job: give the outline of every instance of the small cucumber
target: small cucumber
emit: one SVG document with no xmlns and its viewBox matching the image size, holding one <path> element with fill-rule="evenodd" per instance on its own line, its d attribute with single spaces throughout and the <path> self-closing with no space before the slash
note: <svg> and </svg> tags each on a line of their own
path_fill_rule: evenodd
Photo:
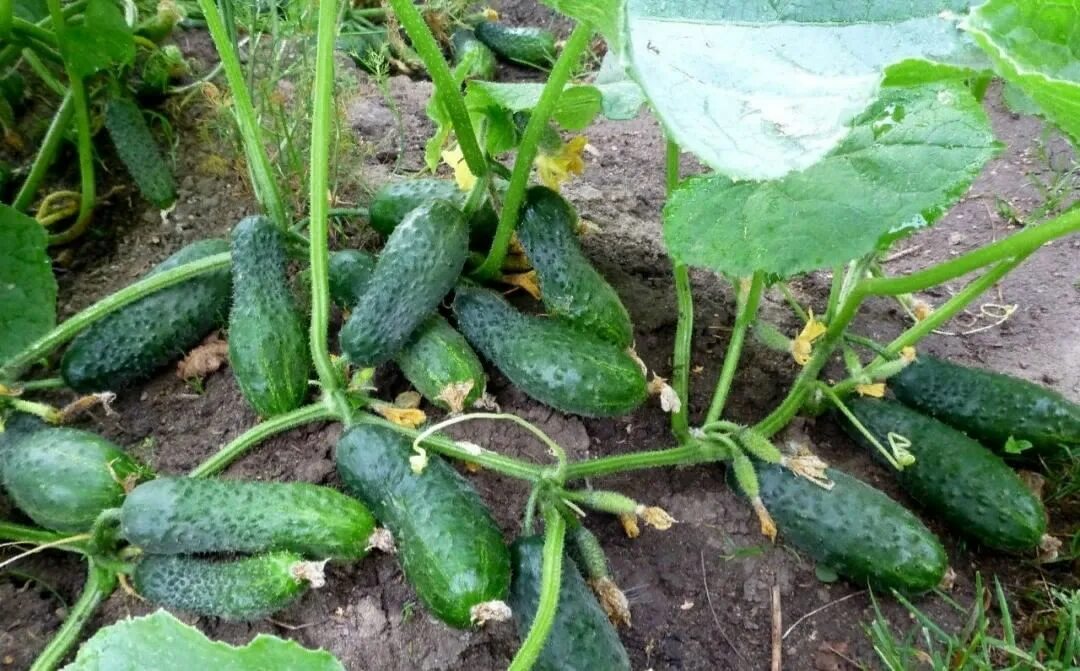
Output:
<svg viewBox="0 0 1080 671">
<path fill-rule="evenodd" d="M 228 338 L 230 366 L 245 398 L 261 417 L 269 417 L 291 411 L 302 403 L 307 393 L 310 365 L 305 326 L 292 294 L 286 272 L 287 261 L 281 232 L 268 218 L 252 215 L 240 221 L 232 231 L 232 255 L 233 305 L 230 313 Z"/>
<path fill-rule="evenodd" d="M 900 471 L 888 467 L 906 492 L 933 513 L 938 514 L 953 527 L 990 547 L 1005 550 L 1022 551 L 1036 548 L 1046 530 L 1046 512 L 1041 502 L 1003 461 L 980 444 L 951 427 L 895 402 L 856 398 L 848 402 L 848 407 L 858 420 L 886 447 L 890 446 L 889 434 L 898 434 L 911 443 L 903 445 L 917 460 Z M 857 430 L 845 421 L 845 427 L 856 440 L 879 458 L 878 450 Z"/>
<path fill-rule="evenodd" d="M 995 450 L 1001 450 L 1010 437 L 1029 441 L 1042 453 L 1054 453 L 1063 445 L 1080 445 L 1080 406 L 1052 390 L 1008 375 L 963 366 L 921 354 L 917 361 L 889 379 L 889 387 L 901 402 L 961 430 Z"/>
<path fill-rule="evenodd" d="M 153 603 L 198 615 L 220 617 L 226 620 L 247 621 L 261 619 L 288 606 L 305 592 L 310 580 L 317 586 L 323 582 L 317 563 L 303 561 L 299 555 L 281 552 L 232 560 L 202 559 L 184 555 L 147 555 L 137 564 L 132 574 L 133 586 L 139 595 Z"/>
<path fill-rule="evenodd" d="M 459 66 L 463 63 L 467 63 L 466 79 L 493 80 L 495 76 L 496 62 L 494 53 L 482 42 L 478 40 L 472 30 L 465 28 L 457 28 L 451 36 L 451 48 L 455 66 Z"/>
<path fill-rule="evenodd" d="M 135 487 L 121 507 L 121 536 L 148 554 L 169 554 L 227 552 L 254 553 L 272 550 L 288 550 L 313 559 L 356 560 L 366 555 L 370 537 L 375 527 L 374 517 L 358 501 L 332 489 L 306 483 L 251 482 L 192 478 L 159 478 Z"/>
<path fill-rule="evenodd" d="M 367 287 L 375 266 L 375 257 L 367 252 L 356 250 L 343 250 L 330 253 L 328 271 L 330 297 L 333 302 L 344 309 L 349 309 L 358 303 Z"/>
<path fill-rule="evenodd" d="M 372 228 L 384 236 L 390 236 L 410 212 L 418 207 L 442 200 L 461 210 L 465 205 L 469 194 L 461 190 L 452 180 L 429 178 L 403 180 L 387 183 L 375 195 L 369 207 L 369 220 Z M 479 248 L 489 245 L 498 224 L 498 217 L 489 202 L 485 202 L 481 207 L 468 221 L 469 226 L 470 244 Z"/>
<path fill-rule="evenodd" d="M 534 186 L 528 190 L 521 220 L 516 231 L 518 238 L 537 273 L 540 284 L 543 302 L 548 312 L 623 348 L 633 343 L 633 329 L 630 318 L 617 293 L 582 253 L 574 230 L 579 219 L 572 206 L 556 192 L 544 186 Z"/>
<path fill-rule="evenodd" d="M 148 377 L 162 366 L 179 357 L 196 344 L 209 332 L 223 323 L 230 300 L 230 272 L 224 269 L 196 277 L 156 292 L 124 307 L 95 323 L 72 341 L 61 361 L 61 374 L 66 384 L 77 392 L 88 392 L 120 389 Z M 181 249 L 152 270 L 150 276 L 230 249 L 224 240 L 210 239 L 193 243 Z"/>
<path fill-rule="evenodd" d="M 510 558 L 500 530 L 486 507 L 469 483 L 448 464 L 436 455 L 429 453 L 427 466 L 418 475 L 411 470 L 409 459 L 413 454 L 410 439 L 390 428 L 360 423 L 348 429 L 338 442 L 336 457 L 338 472 L 346 488 L 370 508 L 378 519 L 393 535 L 405 576 L 427 608 L 440 619 L 454 627 L 464 628 L 473 624 L 474 608 L 505 597 L 510 583 Z"/>
<path fill-rule="evenodd" d="M 564 556 L 563 567 L 556 614 L 549 636 L 534 667 L 534 671 L 630 671 L 630 661 L 616 631 L 575 565 Z M 523 641 L 532 623 L 539 605 L 542 568 L 543 537 L 531 536 L 518 539 L 512 545 L 513 578 L 510 594 L 510 603 L 519 635 Z"/>
<path fill-rule="evenodd" d="M 628 413 L 640 405 L 647 396 L 645 376 L 637 362 L 618 346 L 580 331 L 562 321 L 523 315 L 497 294 L 488 290 L 462 285 L 457 290 L 453 306 L 459 328 L 468 340 L 506 375 L 514 385 L 531 397 L 560 411 L 588 416 L 614 416 Z"/>
<path fill-rule="evenodd" d="M 138 106 L 131 100 L 124 98 L 112 98 L 107 105 L 105 115 L 105 126 L 120 158 L 144 197 L 159 209 L 167 209 L 177 198 L 174 178 Z"/>
<path fill-rule="evenodd" d="M 947 556 L 938 539 L 914 515 L 880 491 L 836 469 L 828 469 L 827 474 L 834 484 L 833 489 L 827 490 L 778 466 L 767 465 L 757 468 L 761 499 L 774 519 L 781 534 L 787 542 L 857 583 L 868 582 L 875 587 L 892 588 L 905 593 L 921 593 L 937 587 L 947 570 Z"/>
<path fill-rule="evenodd" d="M 132 484 L 145 473 L 144 469 L 114 444 L 94 434 L 76 429 L 51 427 L 36 430 L 13 441 L 5 449 L 3 484 L 15 505 L 40 526 L 65 533 L 86 532 L 103 510 L 119 506 L 125 497 L 125 485 Z"/>
<path fill-rule="evenodd" d="M 363 367 L 373 367 L 385 362 L 399 352 L 419 325 L 431 315 L 456 282 L 467 257 L 467 226 L 461 213 L 445 201 L 436 201 L 411 211 L 390 236 L 377 261 L 369 284 L 340 333 L 341 349 L 353 364 Z"/>
<path fill-rule="evenodd" d="M 474 28 L 475 36 L 499 56 L 511 61 L 541 69 L 547 69 L 554 62 L 556 50 L 555 37 L 550 31 L 536 27 L 514 27 L 491 21 L 480 21 Z"/>
</svg>

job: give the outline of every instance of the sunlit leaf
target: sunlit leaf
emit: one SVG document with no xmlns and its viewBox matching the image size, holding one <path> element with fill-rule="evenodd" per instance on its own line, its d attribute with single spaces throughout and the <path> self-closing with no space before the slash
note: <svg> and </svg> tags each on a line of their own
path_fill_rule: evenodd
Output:
<svg viewBox="0 0 1080 671">
<path fill-rule="evenodd" d="M 533 109 L 539 101 L 545 85 L 537 83 L 501 83 L 473 80 L 467 84 L 466 103 L 470 110 L 477 110 L 492 106 L 513 112 L 528 111 Z M 595 87 L 588 85 L 568 86 L 559 97 L 552 114 L 552 119 L 567 130 L 579 130 L 587 126 L 599 112 L 601 108 L 601 94 Z"/>
</svg>

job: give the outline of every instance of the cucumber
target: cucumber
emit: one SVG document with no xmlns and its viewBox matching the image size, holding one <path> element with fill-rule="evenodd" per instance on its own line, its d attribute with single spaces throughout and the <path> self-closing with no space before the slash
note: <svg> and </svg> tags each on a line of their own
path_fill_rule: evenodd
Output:
<svg viewBox="0 0 1080 671">
<path fill-rule="evenodd" d="M 106 106 L 105 125 L 118 155 L 143 196 L 157 208 L 166 209 L 176 200 L 177 196 L 174 178 L 138 106 L 131 100 L 124 98 L 111 98 Z"/>
<path fill-rule="evenodd" d="M 455 67 L 467 62 L 465 79 L 493 80 L 495 76 L 496 62 L 494 53 L 482 42 L 477 39 L 473 31 L 463 27 L 455 30 L 451 37 L 451 48 Z"/>
<path fill-rule="evenodd" d="M 182 478 L 159 478 L 135 487 L 121 507 L 121 536 L 148 554 L 167 554 L 233 552 L 252 554 L 272 550 L 286 550 L 314 559 L 355 560 L 365 556 L 375 523 L 371 513 L 355 499 L 329 488 L 301 482 L 285 483 Z"/>
<path fill-rule="evenodd" d="M 353 364 L 363 367 L 377 366 L 397 354 L 420 324 L 432 314 L 457 280 L 467 256 L 467 226 L 461 213 L 445 201 L 436 201 L 412 210 L 390 236 L 377 261 L 368 285 L 340 334 L 341 349 Z"/>
<path fill-rule="evenodd" d="M 505 597 L 510 583 L 510 557 L 500 531 L 486 507 L 466 480 L 437 455 L 429 454 L 427 465 L 419 475 L 410 469 L 411 440 L 391 428 L 361 423 L 348 429 L 338 442 L 336 456 L 338 472 L 346 488 L 370 508 L 381 523 L 392 532 L 405 576 L 425 606 L 440 619 L 454 627 L 464 628 L 473 624 L 473 608 Z"/>
<path fill-rule="evenodd" d="M 375 266 L 375 257 L 367 252 L 356 250 L 343 250 L 330 253 L 328 271 L 330 297 L 333 302 L 343 308 L 348 309 L 357 304 L 360 300 L 369 282 Z"/>
<path fill-rule="evenodd" d="M 468 340 L 509 378 L 512 383 L 529 396 L 560 411 L 588 416 L 614 416 L 628 413 L 640 405 L 647 396 L 645 376 L 637 362 L 616 345 L 579 331 L 572 326 L 557 320 L 523 315 L 496 293 L 475 287 L 462 285 L 457 290 L 453 306 L 459 328 Z"/>
<path fill-rule="evenodd" d="M 533 669 L 537 671 L 630 671 L 630 661 L 616 631 L 572 561 L 567 561 L 564 557 L 561 581 L 555 618 L 548 638 Z M 513 578 L 510 594 L 510 603 L 519 635 L 523 641 L 538 610 L 541 583 L 543 539 L 540 535 L 517 539 L 512 545 Z"/>
<path fill-rule="evenodd" d="M 303 561 L 299 555 L 281 552 L 232 560 L 201 559 L 184 555 L 146 555 L 136 566 L 132 574 L 133 586 L 139 595 L 153 603 L 199 615 L 220 617 L 226 620 L 250 621 L 263 618 L 286 607 L 305 592 L 309 583 L 304 576 L 319 565 Z M 319 575 L 315 584 L 322 583 Z"/>
<path fill-rule="evenodd" d="M 554 35 L 550 31 L 536 27 L 513 27 L 490 21 L 480 21 L 474 28 L 475 36 L 499 56 L 511 61 L 541 69 L 547 69 L 554 62 L 556 49 Z"/>
<path fill-rule="evenodd" d="M 940 583 L 947 569 L 947 556 L 938 539 L 914 515 L 880 491 L 836 469 L 828 469 L 827 474 L 835 486 L 828 491 L 778 465 L 763 465 L 757 469 L 761 499 L 774 519 L 781 534 L 788 543 L 855 582 L 912 594 L 928 591 Z"/>
<path fill-rule="evenodd" d="M 36 430 L 10 443 L 5 451 L 3 474 L 3 484 L 15 505 L 40 526 L 60 532 L 75 533 L 88 531 L 102 510 L 117 507 L 123 502 L 126 484 L 131 484 L 145 473 L 144 469 L 114 444 L 94 434 L 77 429 L 50 427 Z"/>
<path fill-rule="evenodd" d="M 442 200 L 459 210 L 464 208 L 470 194 L 460 189 L 452 180 L 429 178 L 403 180 L 387 183 L 375 195 L 369 207 L 369 220 L 371 227 L 384 236 L 390 236 L 410 212 L 418 207 Z M 468 219 L 470 243 L 473 247 L 484 248 L 490 244 L 498 224 L 498 217 L 490 203 L 486 202 Z"/>
<path fill-rule="evenodd" d="M 578 217 L 572 206 L 556 192 L 544 186 L 534 186 L 528 190 L 522 215 L 516 233 L 539 278 L 543 302 L 548 312 L 623 348 L 633 343 L 633 329 L 630 318 L 617 293 L 582 253 L 575 233 Z"/>
<path fill-rule="evenodd" d="M 888 467 L 905 491 L 921 504 L 958 530 L 993 548 L 1016 551 L 1030 550 L 1038 546 L 1047 526 L 1046 512 L 1041 502 L 1003 461 L 980 444 L 951 427 L 895 402 L 858 398 L 850 400 L 847 407 L 884 446 L 889 447 L 889 433 L 899 434 L 911 442 L 905 446 L 917 461 L 900 471 Z M 856 429 L 845 421 L 845 428 L 861 444 L 884 461 L 877 449 Z"/>
<path fill-rule="evenodd" d="M 310 364 L 304 321 L 292 295 L 286 271 L 286 259 L 282 234 L 270 220 L 261 216 L 251 216 L 242 220 L 234 227 L 232 235 L 232 258 L 233 302 L 229 318 L 228 346 L 230 366 L 244 397 L 260 416 L 269 417 L 291 411 L 299 406 L 307 395 Z"/>
<path fill-rule="evenodd" d="M 98 321 L 73 340 L 62 358 L 60 369 L 65 383 L 75 391 L 86 392 L 120 389 L 148 377 L 161 367 L 181 356 L 212 330 L 224 322 L 230 299 L 230 278 L 228 270 L 223 269 L 196 277 L 156 292 L 126 306 Z M 223 240 L 211 239 L 193 243 L 181 249 L 152 270 L 151 275 L 228 250 L 228 243 Z"/>
<path fill-rule="evenodd" d="M 1080 445 L 1080 406 L 1052 390 L 1008 375 L 962 366 L 929 356 L 920 355 L 917 361 L 889 379 L 889 387 L 901 402 L 961 430 L 995 450 L 1001 450 L 1010 437 L 1030 441 L 1041 453 L 1054 453 L 1063 445 Z"/>
</svg>

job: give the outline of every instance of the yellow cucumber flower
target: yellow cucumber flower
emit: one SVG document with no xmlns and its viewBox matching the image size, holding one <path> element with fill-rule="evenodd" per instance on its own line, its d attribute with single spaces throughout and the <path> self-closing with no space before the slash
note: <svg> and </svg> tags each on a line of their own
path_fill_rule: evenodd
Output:
<svg viewBox="0 0 1080 671">
<path fill-rule="evenodd" d="M 794 360 L 801 366 L 805 366 L 809 362 L 812 352 L 812 346 L 815 341 L 825 334 L 827 329 L 826 325 L 815 319 L 812 310 L 810 310 L 808 320 L 800 333 L 792 342 L 791 349 Z"/>
<path fill-rule="evenodd" d="M 583 136 L 576 136 L 564 144 L 553 154 L 549 154 L 542 150 L 538 154 L 534 162 L 539 174 L 540 181 L 551 190 L 559 191 L 562 184 L 575 175 L 580 175 L 584 172 L 585 166 L 582 154 L 587 144 L 587 138 Z"/>
<path fill-rule="evenodd" d="M 460 189 L 464 191 L 471 191 L 476 182 L 476 177 L 471 172 L 465 160 L 460 146 L 456 145 L 452 148 L 441 151 L 441 156 L 444 162 L 453 169 L 455 181 Z"/>
</svg>

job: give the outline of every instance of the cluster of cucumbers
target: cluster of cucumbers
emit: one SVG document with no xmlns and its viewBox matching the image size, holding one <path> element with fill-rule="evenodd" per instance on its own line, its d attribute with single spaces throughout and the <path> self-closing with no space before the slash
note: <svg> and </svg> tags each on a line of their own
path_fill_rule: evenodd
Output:
<svg viewBox="0 0 1080 671">
<path fill-rule="evenodd" d="M 467 20 L 466 25 L 456 28 L 451 37 L 451 52 L 454 64 L 460 66 L 465 63 L 465 77 L 486 80 L 494 79 L 497 58 L 516 64 L 544 70 L 550 68 L 556 57 L 556 40 L 553 33 L 545 29 L 532 26 L 510 26 L 494 20 L 489 20 L 481 15 Z"/>
</svg>

